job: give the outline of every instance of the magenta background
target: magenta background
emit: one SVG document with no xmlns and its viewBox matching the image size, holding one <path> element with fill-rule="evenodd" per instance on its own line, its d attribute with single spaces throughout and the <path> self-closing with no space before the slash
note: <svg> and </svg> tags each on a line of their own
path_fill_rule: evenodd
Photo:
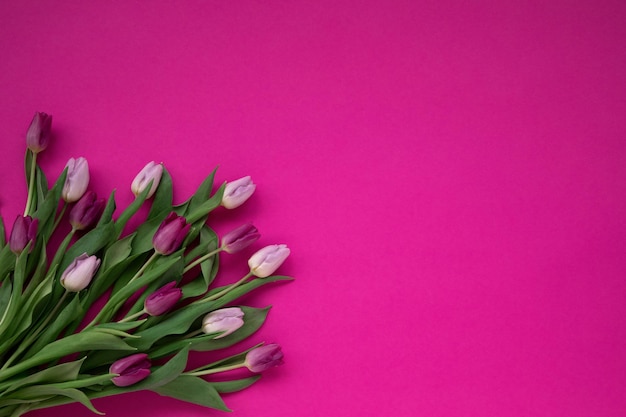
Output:
<svg viewBox="0 0 626 417">
<path fill-rule="evenodd" d="M 88 157 L 94 190 L 105 195 L 116 187 L 119 207 L 131 202 L 129 183 L 147 160 L 163 160 L 174 178 L 177 202 L 183 201 L 218 163 L 220 182 L 251 174 L 259 190 L 241 210 L 215 213 L 219 232 L 252 219 L 264 235 L 260 244 L 288 243 L 293 253 L 280 272 L 296 276 L 296 282 L 259 291 L 246 300 L 254 306 L 274 305 L 266 326 L 249 342 L 278 341 L 286 352 L 286 365 L 271 371 L 251 389 L 225 397 L 235 416 L 626 416 L 626 196 L 626 49 L 626 3 L 619 1 L 315 1 L 118 1 L 5 1 L 0 4 L 0 130 L 2 148 L 0 212 L 10 226 L 26 197 L 22 166 L 25 131 L 35 110 L 54 114 L 55 143 L 40 159 L 47 173 L 55 179 L 70 155 Z M 95 401 L 97 407 L 113 416 L 201 416 L 223 414 L 148 393 Z M 79 405 L 32 413 L 37 416 L 92 415 Z M 231 269 L 226 281 L 244 271 L 247 253 L 224 261 Z"/>
</svg>

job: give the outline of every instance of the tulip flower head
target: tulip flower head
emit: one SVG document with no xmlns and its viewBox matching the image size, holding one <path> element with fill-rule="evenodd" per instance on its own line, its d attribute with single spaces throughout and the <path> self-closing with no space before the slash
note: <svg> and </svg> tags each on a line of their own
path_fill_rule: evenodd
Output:
<svg viewBox="0 0 626 417">
<path fill-rule="evenodd" d="M 112 378 L 113 384 L 119 387 L 124 387 L 132 385 L 146 378 L 150 375 L 150 371 L 151 363 L 146 353 L 138 353 L 116 361 L 109 367 L 109 373 L 119 375 Z"/>
<path fill-rule="evenodd" d="M 182 290 L 176 287 L 177 282 L 173 281 L 158 289 L 144 300 L 144 311 L 151 316 L 158 316 L 167 312 L 179 301 L 182 296 Z"/>
<path fill-rule="evenodd" d="M 244 322 L 243 318 L 245 313 L 238 307 L 230 307 L 221 309 L 211 312 L 204 317 L 202 324 L 202 329 L 204 333 L 209 334 L 223 332 L 217 336 L 214 339 L 222 338 L 234 332 L 238 329 L 243 326 Z"/>
<path fill-rule="evenodd" d="M 105 199 L 97 199 L 97 195 L 92 191 L 87 191 L 79 201 L 74 206 L 70 212 L 69 217 L 70 223 L 75 230 L 84 230 L 93 226 L 100 218 L 104 210 L 106 203 Z"/>
<path fill-rule="evenodd" d="M 63 273 L 60 279 L 61 285 L 69 292 L 78 292 L 86 288 L 90 283 L 97 271 L 101 261 L 95 256 L 88 256 L 85 252 L 83 254 L 74 259 L 74 260 L 66 269 Z"/>
<path fill-rule="evenodd" d="M 272 367 L 278 366 L 283 364 L 283 355 L 281 348 L 278 344 L 268 344 L 255 348 L 247 353 L 244 364 L 251 372 L 260 373 Z"/>
<path fill-rule="evenodd" d="M 172 212 L 167 217 L 161 224 L 153 237 L 153 246 L 156 252 L 162 255 L 169 255 L 178 249 L 187 235 L 191 225 L 186 223 L 186 219 Z"/>
<path fill-rule="evenodd" d="M 32 244 L 28 251 L 32 251 L 37 233 L 38 223 L 38 218 L 33 219 L 31 216 L 24 216 L 18 215 L 13 225 L 9 241 L 10 250 L 16 254 L 22 253 L 31 242 Z"/>
<path fill-rule="evenodd" d="M 152 181 L 152 184 L 146 198 L 150 198 L 155 192 L 160 182 L 163 171 L 163 164 L 157 164 L 153 161 L 151 161 L 140 171 L 134 179 L 131 185 L 131 190 L 136 197 L 144 191 Z"/>
<path fill-rule="evenodd" d="M 245 224 L 223 236 L 221 246 L 224 251 L 231 254 L 238 252 L 249 246 L 260 238 L 260 234 L 255 226 L 251 224 Z"/>
<path fill-rule="evenodd" d="M 64 186 L 62 192 L 62 197 L 65 202 L 70 203 L 78 201 L 83 196 L 87 189 L 90 180 L 88 163 L 86 159 L 82 157 L 75 159 L 71 157 L 66 166 L 68 170 Z"/>
<path fill-rule="evenodd" d="M 42 112 L 36 112 L 32 120 L 26 135 L 27 147 L 34 153 L 38 153 L 46 149 L 49 143 L 52 119 L 52 116 Z"/>
<path fill-rule="evenodd" d="M 247 176 L 226 184 L 221 205 L 228 209 L 232 209 L 240 206 L 254 193 L 256 186 L 252 181 L 250 176 Z"/>
<path fill-rule="evenodd" d="M 290 254 L 290 250 L 285 244 L 278 244 L 276 245 L 269 245 L 256 252 L 248 261 L 249 266 L 252 274 L 260 278 L 264 278 L 269 276 L 275 272 Z"/>
</svg>

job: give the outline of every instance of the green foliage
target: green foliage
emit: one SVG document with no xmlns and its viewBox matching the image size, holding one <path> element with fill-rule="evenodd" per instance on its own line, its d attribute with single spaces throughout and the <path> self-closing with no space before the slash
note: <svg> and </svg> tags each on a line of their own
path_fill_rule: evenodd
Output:
<svg viewBox="0 0 626 417">
<path fill-rule="evenodd" d="M 67 173 L 66 168 L 51 186 L 32 153 L 27 150 L 25 160 L 26 181 L 33 179 L 28 213 L 39 220 L 38 236 L 29 249 L 16 256 L 7 243 L 4 221 L 0 218 L 0 416 L 18 416 L 32 410 L 73 402 L 79 402 L 95 413 L 101 413 L 91 404 L 93 399 L 140 390 L 151 390 L 161 395 L 223 411 L 229 411 L 220 394 L 244 389 L 258 380 L 259 375 L 229 381 L 211 382 L 185 371 L 190 351 L 217 351 L 244 341 L 257 332 L 267 319 L 269 308 L 240 307 L 244 313 L 244 325 L 225 337 L 202 333 L 202 319 L 207 313 L 232 304 L 235 300 L 264 285 L 292 279 L 284 276 L 262 278 L 247 277 L 240 283 L 211 288 L 219 272 L 219 255 L 208 255 L 218 249 L 221 240 L 207 223 L 211 212 L 221 204 L 225 183 L 214 189 L 216 170 L 210 173 L 184 203 L 174 206 L 172 177 L 165 168 L 152 201 L 147 201 L 149 186 L 116 218 L 115 192 L 111 192 L 100 220 L 92 230 L 76 235 L 74 230 L 64 238 L 55 235 L 68 207 L 61 197 Z M 192 226 L 178 251 L 168 256 L 155 255 L 152 245 L 153 235 L 167 215 L 173 211 L 184 217 Z M 109 368 L 114 361 L 136 353 L 146 353 L 153 362 L 150 376 L 128 387 L 114 386 Z M 99 269 L 86 289 L 78 293 L 67 293 L 58 280 L 73 260 L 83 253 L 102 259 Z M 182 290 L 183 296 L 173 309 L 158 317 L 149 317 L 143 311 L 144 301 L 153 291 L 174 280 Z M 224 366 L 242 366 L 247 350 L 236 355 L 206 365 L 202 368 L 214 370 Z M 135 229 L 125 234 L 130 219 L 138 213 L 144 204 L 151 204 L 146 219 Z M 91 312 L 93 319 L 89 324 L 83 319 L 96 305 L 99 310 Z M 62 241 L 56 248 L 49 247 L 50 240 Z M 50 249 L 57 249 L 55 255 L 48 258 Z"/>
</svg>

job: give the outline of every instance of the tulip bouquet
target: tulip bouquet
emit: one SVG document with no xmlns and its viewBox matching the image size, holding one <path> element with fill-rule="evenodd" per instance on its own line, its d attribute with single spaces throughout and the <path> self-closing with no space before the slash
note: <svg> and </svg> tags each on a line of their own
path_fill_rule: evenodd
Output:
<svg viewBox="0 0 626 417">
<path fill-rule="evenodd" d="M 25 162 L 28 195 L 23 215 L 18 215 L 6 240 L 4 222 L 0 223 L 0 416 L 19 416 L 29 411 L 77 401 L 98 414 L 91 400 L 138 390 L 150 390 L 162 395 L 220 410 L 228 410 L 220 395 L 246 388 L 259 378 L 258 373 L 282 363 L 282 353 L 278 344 L 261 344 L 194 369 L 187 369 L 189 351 L 218 351 L 236 344 L 253 334 L 265 321 L 269 309 L 232 304 L 238 298 L 263 285 L 292 278 L 273 274 L 290 254 L 286 245 L 270 245 L 259 250 L 249 258 L 249 272 L 236 282 L 216 288 L 212 285 L 218 273 L 219 253 L 231 254 L 245 250 L 259 239 L 260 234 L 252 224 L 246 224 L 220 237 L 206 224 L 209 213 L 220 206 L 231 210 L 244 203 L 254 192 L 256 186 L 249 177 L 222 184 L 213 192 L 214 170 L 187 201 L 179 205 L 172 205 L 172 179 L 163 165 L 149 162 L 130 185 L 136 199 L 116 217 L 114 193 L 105 201 L 89 190 L 89 163 L 83 158 L 70 159 L 65 169 L 50 187 L 36 157 L 48 147 L 52 117 L 44 113 L 36 113 L 26 135 L 27 148 Z M 150 205 L 145 220 L 134 230 L 128 231 L 127 223 L 145 203 Z M 69 232 L 64 237 L 58 225 L 69 220 Z M 224 373 L 237 368 L 248 368 L 244 373 Z M 223 373 L 216 381 L 205 375 Z"/>
</svg>

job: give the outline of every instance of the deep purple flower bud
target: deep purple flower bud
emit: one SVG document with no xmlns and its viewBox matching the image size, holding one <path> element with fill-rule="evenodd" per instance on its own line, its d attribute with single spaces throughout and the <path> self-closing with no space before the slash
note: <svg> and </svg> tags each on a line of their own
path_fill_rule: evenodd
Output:
<svg viewBox="0 0 626 417">
<path fill-rule="evenodd" d="M 176 287 L 176 282 L 173 281 L 160 288 L 146 298 L 144 302 L 144 311 L 151 316 L 158 316 L 167 312 L 179 301 L 182 296 L 182 290 Z"/>
<path fill-rule="evenodd" d="M 27 147 L 34 153 L 38 153 L 46 149 L 49 143 L 51 126 L 52 120 L 52 116 L 42 112 L 36 112 L 32 120 L 26 135 Z"/>
<path fill-rule="evenodd" d="M 273 245 L 267 246 L 258 251 L 249 259 L 248 264 L 251 270 L 252 274 L 258 277 L 263 278 L 267 277 L 273 273 L 285 260 L 289 256 L 290 252 L 289 248 L 283 244 Z"/>
<path fill-rule="evenodd" d="M 167 217 L 161 224 L 153 237 L 153 246 L 156 252 L 162 255 L 169 255 L 179 248 L 186 236 L 192 224 L 187 224 L 185 218 L 172 212 Z"/>
<path fill-rule="evenodd" d="M 224 251 L 231 254 L 238 252 L 249 246 L 260 238 L 260 234 L 255 226 L 251 224 L 245 224 L 223 236 L 221 246 Z"/>
<path fill-rule="evenodd" d="M 228 209 L 232 209 L 241 205 L 254 193 L 256 186 L 252 181 L 250 176 L 247 176 L 226 184 L 221 205 Z"/>
<path fill-rule="evenodd" d="M 10 236 L 9 243 L 11 251 L 18 255 L 32 242 L 33 244 L 28 251 L 32 251 L 37 233 L 38 223 L 38 218 L 33 219 L 31 216 L 22 216 L 18 215 L 13 225 L 12 231 Z"/>
<path fill-rule="evenodd" d="M 66 178 L 62 193 L 63 200 L 69 203 L 76 202 L 83 196 L 87 189 L 90 180 L 88 163 L 86 159 L 82 157 L 75 159 L 71 157 L 66 166 L 68 169 Z"/>
<path fill-rule="evenodd" d="M 84 230 L 93 226 L 100 218 L 104 210 L 106 203 L 105 199 L 97 199 L 97 195 L 92 191 L 87 191 L 79 201 L 74 206 L 70 212 L 69 217 L 70 223 L 75 230 Z"/>
<path fill-rule="evenodd" d="M 78 292 L 87 287 L 95 275 L 101 262 L 96 256 L 88 256 L 85 252 L 83 254 L 74 259 L 74 260 L 66 269 L 63 273 L 60 279 L 61 284 L 68 292 Z"/>
<path fill-rule="evenodd" d="M 269 368 L 281 365 L 283 364 L 283 355 L 281 348 L 278 344 L 268 344 L 256 348 L 247 353 L 244 365 L 251 371 L 257 373 L 262 372 Z"/>
<path fill-rule="evenodd" d="M 112 378 L 113 384 L 119 387 L 124 387 L 132 385 L 146 378 L 150 375 L 150 371 L 151 363 L 146 353 L 138 353 L 116 361 L 109 367 L 109 373 L 119 375 Z"/>
<path fill-rule="evenodd" d="M 243 319 L 244 313 L 239 307 L 230 307 L 221 309 L 211 312 L 204 317 L 202 324 L 202 329 L 204 333 L 208 334 L 224 332 L 213 338 L 218 339 L 224 337 L 234 332 L 238 329 L 243 326 L 244 322 Z"/>
<path fill-rule="evenodd" d="M 134 179 L 131 185 L 131 190 L 135 196 L 141 194 L 152 180 L 152 184 L 146 198 L 150 198 L 155 192 L 160 182 L 163 171 L 163 164 L 157 164 L 153 161 L 151 161 L 140 171 Z"/>
</svg>

